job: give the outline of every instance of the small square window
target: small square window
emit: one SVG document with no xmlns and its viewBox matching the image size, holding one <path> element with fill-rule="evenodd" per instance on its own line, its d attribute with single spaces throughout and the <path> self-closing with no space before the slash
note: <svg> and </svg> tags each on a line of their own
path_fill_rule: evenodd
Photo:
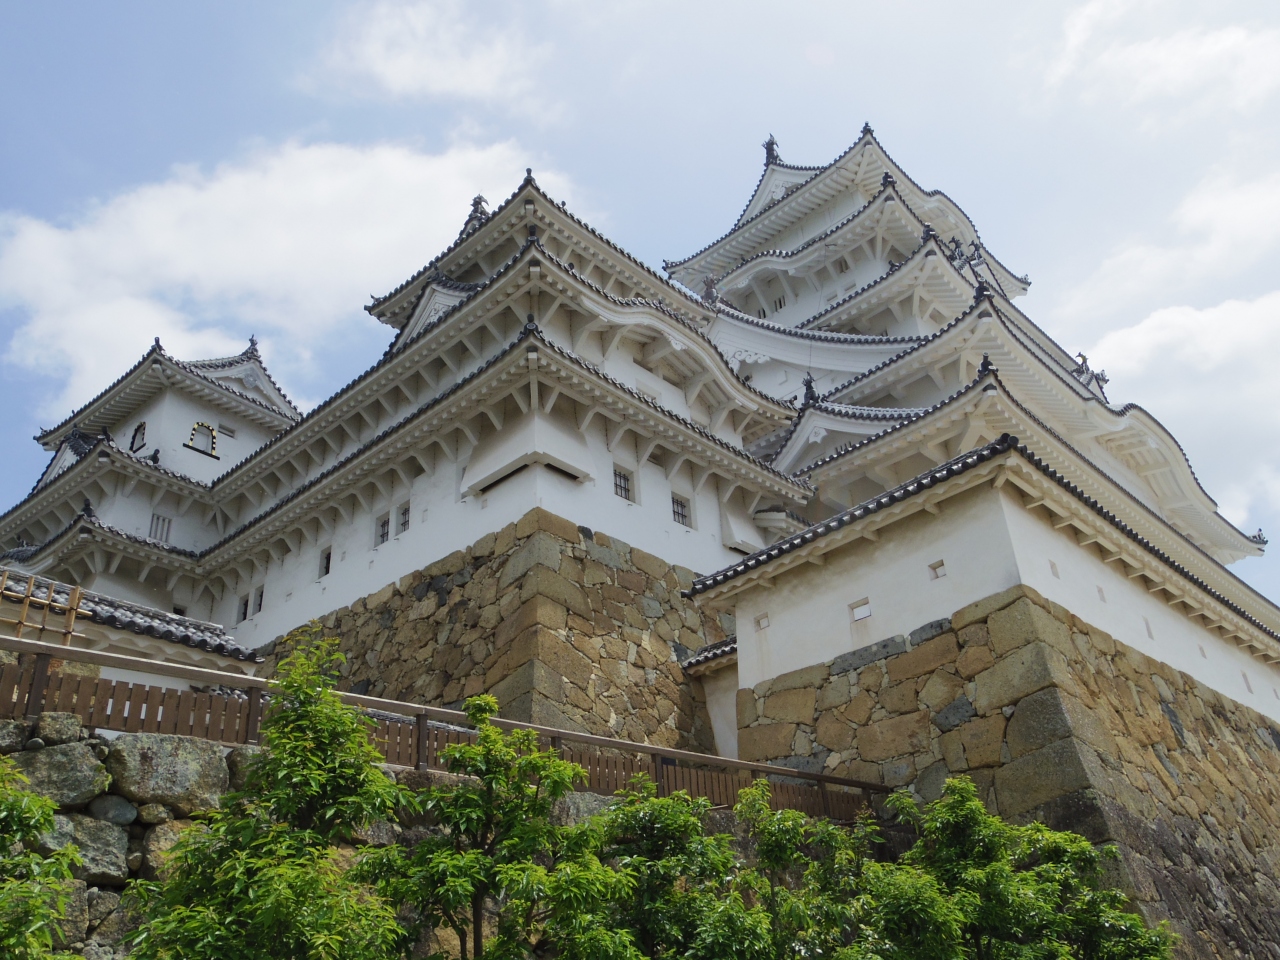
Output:
<svg viewBox="0 0 1280 960">
<path fill-rule="evenodd" d="M 249 607 L 250 599 L 248 595 L 244 595 L 239 598 L 237 612 L 237 623 L 245 621 L 249 615 Z"/>
<path fill-rule="evenodd" d="M 935 580 L 945 577 L 947 572 L 944 560 L 939 560 L 929 565 L 930 579 Z"/>
<path fill-rule="evenodd" d="M 411 512 L 410 514 L 410 504 L 403 504 L 399 511 L 399 518 L 397 532 L 399 534 L 405 533 L 409 529 Z"/>
<path fill-rule="evenodd" d="M 389 514 L 384 514 L 376 521 L 375 534 L 375 545 L 381 545 L 386 543 L 390 538 L 391 521 Z"/>
<path fill-rule="evenodd" d="M 150 539 L 167 543 L 170 539 L 171 527 L 171 518 L 158 514 L 153 514 L 151 519 L 150 532 Z"/>
<path fill-rule="evenodd" d="M 633 482 L 631 474 L 621 468 L 615 467 L 613 472 L 614 486 L 614 491 L 616 495 L 628 501 L 634 501 Z"/>
<path fill-rule="evenodd" d="M 781 311 L 786 305 L 786 298 L 784 297 L 775 298 L 773 302 L 775 311 Z"/>
<path fill-rule="evenodd" d="M 759 632 L 763 631 L 769 627 L 769 617 L 767 612 L 756 616 L 754 619 L 754 623 L 756 631 Z"/>
<path fill-rule="evenodd" d="M 691 527 L 690 506 L 689 501 L 682 497 L 672 494 L 672 508 L 673 518 L 677 523 L 687 527 Z"/>
<path fill-rule="evenodd" d="M 229 425 L 220 422 L 217 427 L 217 429 L 219 436 L 234 439 L 236 435 L 236 429 Z"/>
<path fill-rule="evenodd" d="M 265 586 L 259 585 L 254 593 L 253 606 L 253 613 L 255 614 L 262 611 L 263 606 Z"/>
<path fill-rule="evenodd" d="M 322 578 L 326 576 L 331 572 L 332 566 L 332 548 L 327 548 L 321 553 L 319 567 L 319 576 Z"/>
<path fill-rule="evenodd" d="M 869 599 L 864 599 L 849 605 L 850 617 L 851 622 L 858 622 L 866 619 L 871 616 L 871 605 Z"/>
</svg>

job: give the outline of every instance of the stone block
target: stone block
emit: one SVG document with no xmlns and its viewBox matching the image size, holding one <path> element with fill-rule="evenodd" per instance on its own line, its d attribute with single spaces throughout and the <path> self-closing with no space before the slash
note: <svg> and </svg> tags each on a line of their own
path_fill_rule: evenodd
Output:
<svg viewBox="0 0 1280 960">
<path fill-rule="evenodd" d="M 925 642 L 898 656 L 888 659 L 887 670 L 889 678 L 894 681 L 900 681 L 930 673 L 944 664 L 954 662 L 959 654 L 959 647 L 954 634 L 947 633 Z"/>
<path fill-rule="evenodd" d="M 494 646 L 502 646 L 530 627 L 540 625 L 552 630 L 564 629 L 567 624 L 567 610 L 563 605 L 544 595 L 536 594 L 521 604 L 513 614 L 503 619 L 498 625 L 493 636 Z"/>
<path fill-rule="evenodd" d="M 22 750 L 26 743 L 29 733 L 28 723 L 24 718 L 0 719 L 0 754 L 11 754 Z"/>
<path fill-rule="evenodd" d="M 916 767 L 914 757 L 905 757 L 880 764 L 881 779 L 885 786 L 892 787 L 901 787 L 911 783 L 916 778 Z"/>
<path fill-rule="evenodd" d="M 143 864 L 140 872 L 147 879 L 164 879 L 166 875 L 166 866 L 169 852 L 184 832 L 196 826 L 193 822 L 186 820 L 177 820 L 156 825 L 148 830 L 143 841 Z"/>
<path fill-rule="evenodd" d="M 853 727 L 833 713 L 825 713 L 817 720 L 815 735 L 816 742 L 832 751 L 838 752 L 847 750 L 852 744 L 855 731 Z"/>
<path fill-rule="evenodd" d="M 83 743 L 70 743 L 37 750 L 27 750 L 13 755 L 13 761 L 30 782 L 27 789 L 50 798 L 61 808 L 81 807 L 106 789 L 110 779 L 107 769 L 97 758 L 91 748 Z"/>
<path fill-rule="evenodd" d="M 553 537 L 543 531 L 537 531 L 530 536 L 507 560 L 499 577 L 499 589 L 505 588 L 518 580 L 536 566 L 540 565 L 554 572 L 559 570 L 562 547 Z"/>
<path fill-rule="evenodd" d="M 989 633 L 985 621 L 969 625 L 956 631 L 958 640 L 962 647 L 973 645 L 985 645 L 989 643 Z"/>
<path fill-rule="evenodd" d="M 1046 610 L 1024 597 L 1005 608 L 991 614 L 987 620 L 991 647 L 996 657 L 1000 657 L 1014 650 L 1038 640 L 1045 641 L 1061 652 L 1070 653 L 1075 651 L 1070 639 L 1070 630 L 1067 624 L 1054 617 Z"/>
<path fill-rule="evenodd" d="M 660 581 L 665 578 L 671 566 L 659 558 L 642 550 L 633 547 L 631 551 L 631 561 L 633 566 L 651 578 Z"/>
<path fill-rule="evenodd" d="M 913 680 L 903 682 L 882 687 L 879 693 L 879 703 L 883 708 L 891 713 L 898 714 L 914 712 L 918 709 L 918 700 L 916 684 Z"/>
<path fill-rule="evenodd" d="M 137 819 L 139 812 L 137 808 L 125 798 L 114 794 L 103 794 L 91 801 L 88 807 L 88 812 L 91 817 L 126 827 Z"/>
<path fill-rule="evenodd" d="M 875 706 L 875 699 L 865 691 L 861 691 L 851 698 L 846 706 L 840 711 L 849 721 L 861 726 L 867 722 Z"/>
<path fill-rule="evenodd" d="M 984 767 L 995 766 L 1001 763 L 1003 742 L 1006 720 L 1002 713 L 997 713 L 990 716 L 970 720 L 958 728 L 961 743 L 964 749 L 967 764 L 971 769 Z"/>
<path fill-rule="evenodd" d="M 48 746 L 77 742 L 80 738 L 82 724 L 78 715 L 67 712 L 44 712 L 39 715 L 34 734 Z"/>
<path fill-rule="evenodd" d="M 985 645 L 971 645 L 964 647 L 956 662 L 956 668 L 962 678 L 971 679 L 994 664 L 995 660 L 990 648 Z"/>
<path fill-rule="evenodd" d="M 929 748 L 929 715 L 925 710 L 915 713 L 876 722 L 861 728 L 857 735 L 857 751 L 862 760 L 881 761 L 909 754 L 915 754 Z"/>
<path fill-rule="evenodd" d="M 83 863 L 73 868 L 73 875 L 91 885 L 123 885 L 128 877 L 127 853 L 128 849 L 128 833 L 119 825 L 79 814 L 73 814 L 69 816 L 74 833 L 74 841 Z"/>
<path fill-rule="evenodd" d="M 973 705 L 966 696 L 961 695 L 935 714 L 933 719 L 934 725 L 944 733 L 952 730 L 976 716 L 976 711 Z"/>
<path fill-rule="evenodd" d="M 745 728 L 756 722 L 758 716 L 754 691 L 745 688 L 737 690 L 737 724 L 739 728 Z"/>
<path fill-rule="evenodd" d="M 138 819 L 141 823 L 152 825 L 169 821 L 175 819 L 171 810 L 163 804 L 146 804 L 138 808 Z"/>
<path fill-rule="evenodd" d="M 228 770 L 230 789 L 234 791 L 242 790 L 245 785 L 250 765 L 254 758 L 261 754 L 263 748 L 257 745 L 245 744 L 234 748 L 227 754 L 226 759 Z"/>
<path fill-rule="evenodd" d="M 829 668 L 832 675 L 858 670 L 877 661 L 903 653 L 908 648 L 905 636 L 898 635 L 869 645 L 839 656 L 832 661 Z"/>
<path fill-rule="evenodd" d="M 542 508 L 534 508 L 517 522 L 517 537 L 528 536 L 535 530 L 546 532 L 572 545 L 578 545 L 582 536 L 581 528 L 567 520 Z"/>
<path fill-rule="evenodd" d="M 593 611 L 582 588 L 546 567 L 539 565 L 530 570 L 521 584 L 520 601 L 526 601 L 535 596 L 542 596 L 555 602 L 584 618 L 593 618 Z"/>
<path fill-rule="evenodd" d="M 1095 777 L 1100 780 L 1105 778 L 1089 748 L 1081 745 L 1071 739 L 1063 739 L 1014 760 L 997 769 L 994 775 L 1001 816 L 1013 816 L 1070 793 L 1093 786 Z"/>
<path fill-rule="evenodd" d="M 908 636 L 909 644 L 913 647 L 952 630 L 950 618 L 942 618 L 942 619 L 929 622 L 910 632 Z"/>
<path fill-rule="evenodd" d="M 99 889 L 88 892 L 88 919 L 91 924 L 99 923 L 120 906 L 121 895 L 112 891 Z"/>
<path fill-rule="evenodd" d="M 816 688 L 822 685 L 827 679 L 829 675 L 829 667 L 825 664 L 819 664 L 784 673 L 774 678 L 770 689 L 773 693 L 797 688 L 808 687 Z"/>
<path fill-rule="evenodd" d="M 944 759 L 949 769 L 953 772 L 962 772 L 968 770 L 968 763 L 964 756 L 963 745 L 959 731 L 954 729 L 943 734 L 939 741 L 943 754 Z"/>
<path fill-rule="evenodd" d="M 952 628 L 957 631 L 973 623 L 987 620 L 991 614 L 1008 606 L 1020 598 L 1029 596 L 1029 592 L 1035 593 L 1024 585 L 1018 584 L 1005 590 L 972 603 L 953 613 L 951 617 Z"/>
<path fill-rule="evenodd" d="M 67 897 L 61 914 L 53 924 L 52 935 L 54 949 L 64 950 L 73 944 L 83 942 L 86 936 L 89 919 L 88 908 L 87 885 L 82 879 L 68 881 L 64 889 Z"/>
<path fill-rule="evenodd" d="M 922 770 L 918 771 L 915 783 L 915 791 L 923 799 L 928 802 L 936 800 L 941 796 L 943 788 L 950 772 L 946 763 L 940 761 L 932 764 Z"/>
<path fill-rule="evenodd" d="M 829 679 L 819 690 L 816 705 L 819 711 L 831 709 L 846 704 L 850 698 L 850 686 L 847 673 Z"/>
<path fill-rule="evenodd" d="M 137 804 L 162 803 L 184 814 L 216 808 L 229 785 L 229 772 L 219 744 L 187 737 L 158 734 L 122 734 L 112 742 L 106 766 L 112 778 L 112 789 Z"/>
<path fill-rule="evenodd" d="M 739 758 L 748 761 L 766 761 L 791 755 L 797 725 L 793 723 L 760 724 L 759 725 L 740 730 L 738 740 Z"/>
<path fill-rule="evenodd" d="M 940 669 L 932 674 L 919 694 L 919 699 L 921 703 L 932 711 L 939 711 L 952 702 L 963 692 L 964 682 L 956 675 Z"/>
<path fill-rule="evenodd" d="M 1115 753 L 1114 740 L 1096 715 L 1076 699 L 1051 686 L 1019 700 L 1009 724 L 1006 735 L 1011 756 L 1016 758 L 1032 752 L 1064 738 L 1075 736 L 1103 754 Z"/>
<path fill-rule="evenodd" d="M 816 691 L 812 688 L 795 688 L 772 694 L 766 698 L 763 709 L 763 715 L 773 720 L 809 724 L 813 722 L 816 697 Z"/>
<path fill-rule="evenodd" d="M 1040 641 L 1016 650 L 976 677 L 975 706 L 980 714 L 985 714 L 1009 704 L 1013 704 L 1030 694 L 1049 686 L 1073 687 L 1074 683 L 1069 667 L 1061 653 Z"/>
<path fill-rule="evenodd" d="M 624 569 L 629 565 L 625 559 L 624 554 L 615 548 L 617 541 L 612 541 L 610 547 L 594 541 L 587 541 L 584 546 L 588 557 L 593 560 L 605 566 L 615 570 Z M 597 533 L 597 538 L 601 537 Z"/>
<path fill-rule="evenodd" d="M 563 700 L 564 693 L 562 676 L 540 660 L 531 660 L 522 664 L 502 679 L 488 684 L 489 692 L 498 699 L 503 717 L 527 721 L 527 717 L 509 711 L 516 703 L 530 694 L 535 693 L 555 701 Z"/>
</svg>

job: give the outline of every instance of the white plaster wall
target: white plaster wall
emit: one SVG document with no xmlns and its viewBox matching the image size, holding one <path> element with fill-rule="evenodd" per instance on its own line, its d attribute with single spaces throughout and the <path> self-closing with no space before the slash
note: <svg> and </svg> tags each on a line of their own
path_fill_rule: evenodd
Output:
<svg viewBox="0 0 1280 960">
<path fill-rule="evenodd" d="M 701 677 L 714 736 L 716 753 L 721 757 L 738 759 L 738 734 L 736 700 L 738 685 L 738 673 L 736 665 L 730 665 Z"/>
<path fill-rule="evenodd" d="M 1223 640 L 1143 587 L 1145 581 L 1129 579 L 1122 564 L 1105 564 L 1094 547 L 1081 547 L 1064 531 L 1054 530 L 1048 520 L 1005 497 L 1000 498 L 1015 551 L 1020 581 L 1131 647 L 1192 676 L 1209 687 L 1276 720 L 1280 720 L 1280 669 L 1257 660 L 1232 642 Z"/>
<path fill-rule="evenodd" d="M 887 527 L 876 544 L 863 539 L 827 556 L 824 566 L 807 565 L 776 579 L 772 588 L 756 588 L 739 597 L 737 607 L 740 682 L 744 688 L 792 670 L 829 661 L 844 653 L 899 634 L 905 634 L 930 621 L 946 617 L 965 604 L 1000 591 L 1017 583 L 1018 570 L 1000 502 L 986 487 L 945 500 L 937 517 L 922 513 Z M 848 605 L 864 599 L 870 599 L 872 616 L 852 624 Z M 944 560 L 946 577 L 931 579 L 929 565 Z M 768 616 L 768 627 L 757 631 L 756 618 Z"/>
</svg>

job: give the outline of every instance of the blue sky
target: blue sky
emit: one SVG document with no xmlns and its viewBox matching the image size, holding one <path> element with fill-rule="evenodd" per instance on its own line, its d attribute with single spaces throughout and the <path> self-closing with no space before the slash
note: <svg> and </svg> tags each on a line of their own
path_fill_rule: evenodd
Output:
<svg viewBox="0 0 1280 960">
<path fill-rule="evenodd" d="M 531 165 L 543 186 L 651 266 L 690 253 L 731 225 L 760 172 L 763 139 L 773 132 L 787 161 L 816 165 L 834 158 L 869 120 L 887 149 L 923 185 L 944 190 L 973 218 L 991 250 L 1034 283 L 1022 306 L 1070 350 L 1083 350 L 1111 375 L 1111 399 L 1144 405 L 1179 436 L 1204 484 L 1234 523 L 1280 535 L 1280 282 L 1272 266 L 1280 241 L 1280 11 L 1265 3 L 1096 2 L 818 3 L 355 2 L 34 4 L 0 0 L 0 377 L 6 389 L 0 502 L 13 503 L 29 489 L 46 457 L 29 436 L 60 419 L 134 362 L 157 335 L 180 358 L 235 352 L 255 332 L 278 379 L 303 406 L 322 399 L 377 358 L 389 335 L 360 308 L 414 272 L 455 235 L 475 192 L 499 202 Z M 1233 568 L 1272 596 L 1280 596 L 1280 561 L 1265 557 Z"/>
</svg>

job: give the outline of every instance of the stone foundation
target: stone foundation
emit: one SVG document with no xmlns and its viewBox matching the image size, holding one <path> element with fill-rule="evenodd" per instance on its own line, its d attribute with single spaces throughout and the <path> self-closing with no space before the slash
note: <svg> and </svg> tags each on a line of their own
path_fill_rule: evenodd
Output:
<svg viewBox="0 0 1280 960">
<path fill-rule="evenodd" d="M 740 757 L 774 761 L 910 788 L 926 800 L 937 797 L 947 776 L 964 773 L 974 778 L 991 811 L 1019 821 L 1037 820 L 1118 845 L 1122 856 L 1118 881 L 1149 921 L 1168 919 L 1184 939 L 1179 954 L 1189 957 L 1280 957 L 1280 730 L 1266 718 L 1113 639 L 1025 587 L 1015 587 L 920 629 L 738 692 Z"/>
<path fill-rule="evenodd" d="M 488 691 L 499 699 L 502 717 L 658 745 L 715 752 L 701 681 L 683 676 L 677 655 L 724 638 L 722 626 L 679 593 L 691 585 L 693 573 L 610 537 L 536 508 L 523 518 L 361 600 L 322 618 L 327 633 L 340 637 L 340 648 L 347 657 L 344 688 L 376 696 L 455 708 L 468 696 Z M 277 642 L 268 653 L 264 676 L 269 674 L 285 651 Z"/>
</svg>

